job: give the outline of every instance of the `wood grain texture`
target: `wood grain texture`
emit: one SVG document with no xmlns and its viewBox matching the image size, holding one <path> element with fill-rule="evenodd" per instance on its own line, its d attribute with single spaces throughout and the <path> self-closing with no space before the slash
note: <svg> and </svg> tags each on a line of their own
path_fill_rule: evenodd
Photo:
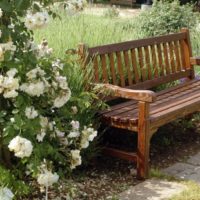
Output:
<svg viewBox="0 0 200 200">
<path fill-rule="evenodd" d="M 135 49 L 132 49 L 131 52 L 131 59 L 133 71 L 134 75 L 133 73 L 134 76 L 134 79 L 135 83 L 141 82 L 140 81 L 139 75 L 138 68 L 136 60 L 136 54 Z"/>
<path fill-rule="evenodd" d="M 155 93 L 153 91 L 145 90 L 136 90 L 128 89 L 117 86 L 116 86 L 109 84 L 104 84 L 105 89 L 108 89 L 112 94 L 114 96 L 120 97 L 128 99 L 140 100 L 146 102 L 151 102 L 155 101 L 156 97 Z"/>
<path fill-rule="evenodd" d="M 149 103 L 141 102 L 139 102 L 138 107 L 139 111 L 138 122 L 138 144 L 137 153 L 138 157 L 137 164 L 137 178 L 141 179 L 146 178 L 148 178 L 149 172 L 148 174 L 149 168 L 149 163 L 148 165 L 149 159 L 149 155 L 150 141 L 149 134 L 150 136 L 150 131 L 149 112 Z"/>
<path fill-rule="evenodd" d="M 133 84 L 133 80 L 130 68 L 130 63 L 128 51 L 124 51 L 124 60 L 127 73 L 128 80 L 128 84 L 131 85 Z"/>
<path fill-rule="evenodd" d="M 182 29 L 181 33 L 177 33 L 156 37 L 118 43 L 88 48 L 87 53 L 84 45 L 79 46 L 79 54 L 83 63 L 83 69 L 86 69 L 86 64 L 91 60 L 93 61 L 95 82 L 99 83 L 103 83 L 104 88 L 109 91 L 112 96 L 128 99 L 128 101 L 118 104 L 98 113 L 98 116 L 104 124 L 110 126 L 137 132 L 138 136 L 137 152 L 128 152 L 111 148 L 105 148 L 107 154 L 131 161 L 137 161 L 137 178 L 147 178 L 149 169 L 149 156 L 150 140 L 152 136 L 159 127 L 174 120 L 200 109 L 200 80 L 194 76 L 193 65 L 200 65 L 200 57 L 193 57 L 189 33 L 188 29 Z M 178 80 L 184 78 L 184 83 L 180 83 L 176 86 L 166 89 L 156 93 L 148 89 Z"/>
<path fill-rule="evenodd" d="M 126 51 L 131 49 L 148 46 L 155 45 L 160 43 L 164 43 L 172 41 L 182 40 L 186 38 L 186 37 L 185 33 L 177 33 L 173 34 L 162 36 L 155 37 L 144 39 L 137 40 L 124 42 L 112 44 L 105 45 L 93 47 L 88 49 L 89 56 L 91 56 L 95 54 L 100 54 L 98 55 L 105 54 L 106 54 L 114 52 Z"/>
<path fill-rule="evenodd" d="M 103 83 L 108 83 L 108 73 L 106 65 L 106 59 L 105 55 L 100 55 L 102 68 L 102 77 Z"/>
<path fill-rule="evenodd" d="M 156 48 L 154 44 L 153 46 L 151 46 L 152 60 L 152 67 L 154 76 L 152 77 L 157 78 L 159 77 L 158 68 L 157 57 Z"/>
<path fill-rule="evenodd" d="M 99 81 L 99 67 L 98 63 L 97 56 L 95 56 L 93 61 L 94 69 L 94 78 L 96 83 L 100 82 Z"/>
<path fill-rule="evenodd" d="M 120 78 L 120 85 L 123 87 L 125 87 L 125 82 L 123 69 L 122 65 L 121 54 L 120 52 L 116 52 L 117 60 L 117 65 Z"/>
</svg>

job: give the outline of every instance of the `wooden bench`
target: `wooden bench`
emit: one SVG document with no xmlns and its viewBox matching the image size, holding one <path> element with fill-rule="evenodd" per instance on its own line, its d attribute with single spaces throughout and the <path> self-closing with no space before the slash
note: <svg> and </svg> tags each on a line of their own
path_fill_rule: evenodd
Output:
<svg viewBox="0 0 200 200">
<path fill-rule="evenodd" d="M 106 45 L 89 48 L 86 49 L 84 45 L 80 45 L 78 52 L 84 62 L 84 66 L 91 61 L 93 65 L 93 75 L 95 83 L 102 83 L 107 88 L 113 92 L 113 96 L 128 99 L 128 101 L 112 106 L 101 113 L 101 118 L 102 122 L 110 126 L 137 132 L 138 136 L 137 148 L 137 152 L 128 152 L 110 148 L 106 149 L 108 154 L 122 158 L 131 161 L 137 162 L 137 178 L 147 178 L 149 167 L 149 156 L 150 140 L 152 136 L 157 130 L 161 126 L 174 120 L 199 110 L 200 106 L 200 81 L 195 76 L 194 70 L 193 66 L 200 64 L 200 57 L 192 57 L 192 52 L 188 29 L 182 29 L 180 33 L 171 34 L 157 37 Z M 149 89 L 168 83 L 174 82 L 176 81 L 176 85 L 158 92 L 154 92 Z M 179 80 L 183 78 L 186 80 L 182 84 Z"/>
</svg>

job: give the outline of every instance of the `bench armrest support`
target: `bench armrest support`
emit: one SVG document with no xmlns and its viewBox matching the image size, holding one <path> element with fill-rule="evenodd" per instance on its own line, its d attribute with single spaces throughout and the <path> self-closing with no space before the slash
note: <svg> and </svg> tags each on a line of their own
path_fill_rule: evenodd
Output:
<svg viewBox="0 0 200 200">
<path fill-rule="evenodd" d="M 200 65 L 200 56 L 195 56 L 197 57 L 190 57 L 190 61 L 191 65 Z"/>
<path fill-rule="evenodd" d="M 109 84 L 103 84 L 105 88 L 109 90 L 109 91 L 113 93 L 111 95 L 118 97 L 126 98 L 127 99 L 131 99 L 139 101 L 148 102 L 154 102 L 156 100 L 156 96 L 155 92 L 148 90 L 136 90 L 124 88 L 117 86 Z"/>
</svg>

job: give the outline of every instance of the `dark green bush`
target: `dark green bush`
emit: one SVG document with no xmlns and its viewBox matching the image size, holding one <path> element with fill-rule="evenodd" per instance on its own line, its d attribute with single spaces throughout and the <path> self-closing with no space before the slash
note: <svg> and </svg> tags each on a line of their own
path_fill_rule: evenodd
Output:
<svg viewBox="0 0 200 200">
<path fill-rule="evenodd" d="M 193 5 L 180 5 L 180 1 L 176 0 L 172 2 L 166 1 L 154 1 L 154 3 L 151 10 L 143 11 L 139 16 L 135 18 L 134 24 L 137 37 L 141 38 L 150 36 L 161 35 L 174 32 L 177 32 L 183 27 L 191 28 L 195 26 L 197 22 L 197 13 L 193 12 Z"/>
</svg>

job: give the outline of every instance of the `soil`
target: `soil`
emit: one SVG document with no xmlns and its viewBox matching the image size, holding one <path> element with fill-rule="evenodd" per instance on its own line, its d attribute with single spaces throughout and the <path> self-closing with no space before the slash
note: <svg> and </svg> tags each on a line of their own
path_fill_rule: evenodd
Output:
<svg viewBox="0 0 200 200">
<path fill-rule="evenodd" d="M 64 182 L 60 183 L 60 187 L 57 188 L 57 191 L 51 190 L 49 194 L 50 198 L 48 199 L 59 200 L 63 199 L 84 200 L 101 200 L 108 199 L 117 200 L 117 194 L 125 190 L 131 185 L 135 185 L 141 182 L 135 178 L 136 171 L 135 170 L 135 166 L 131 163 L 113 158 L 112 157 L 100 156 L 86 168 L 83 168 L 76 171 L 72 178 L 68 179 Z M 165 126 L 161 127 L 151 140 L 150 161 L 151 168 L 161 169 L 167 167 L 176 162 L 183 161 L 190 156 L 195 154 L 200 151 L 200 123 L 199 116 L 197 115 L 189 119 L 178 120 Z M 131 133 L 131 134 L 121 130 L 115 129 L 109 129 L 109 134 L 107 133 L 106 141 L 112 138 L 115 147 L 120 144 L 119 148 L 135 149 L 136 139 L 137 139 L 136 134 Z M 67 197 L 67 194 L 71 194 L 73 198 Z M 43 199 L 41 198 L 36 198 L 32 197 L 31 199 Z M 43 192 L 40 196 L 44 196 Z M 115 137 L 112 137 L 114 133 Z"/>
</svg>

